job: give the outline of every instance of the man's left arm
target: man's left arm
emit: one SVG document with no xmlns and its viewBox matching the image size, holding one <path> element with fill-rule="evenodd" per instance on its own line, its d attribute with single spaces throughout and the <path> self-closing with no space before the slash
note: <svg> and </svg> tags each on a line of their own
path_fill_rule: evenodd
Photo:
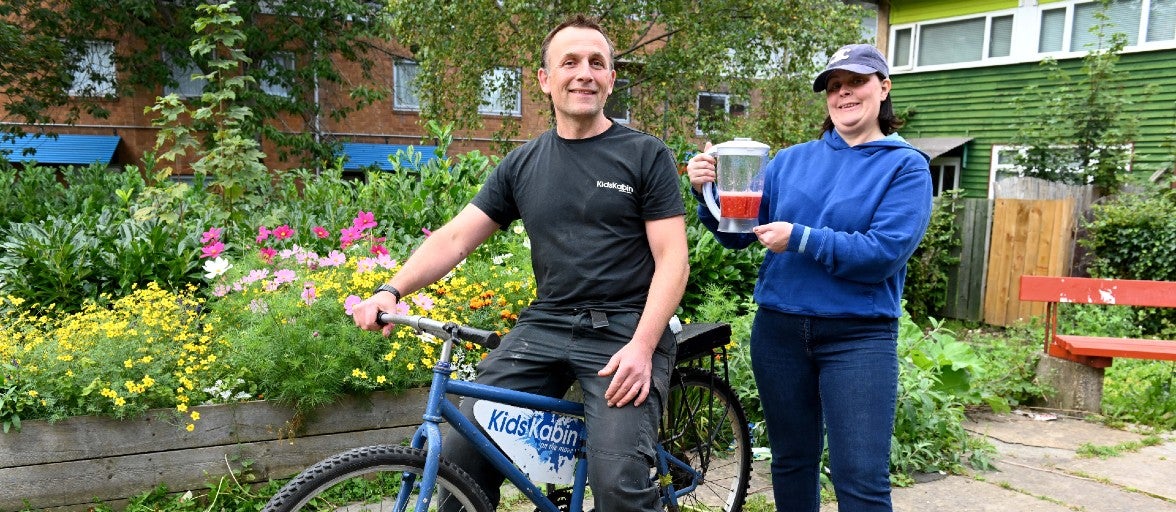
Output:
<svg viewBox="0 0 1176 512">
<path fill-rule="evenodd" d="M 646 303 L 632 340 L 612 357 L 606 367 L 598 373 L 602 376 L 614 375 L 605 394 L 605 398 L 609 406 L 640 405 L 648 396 L 652 382 L 652 356 L 670 320 L 677 308 L 684 292 L 689 272 L 685 217 L 680 215 L 646 222 L 645 226 L 655 266 Z"/>
</svg>

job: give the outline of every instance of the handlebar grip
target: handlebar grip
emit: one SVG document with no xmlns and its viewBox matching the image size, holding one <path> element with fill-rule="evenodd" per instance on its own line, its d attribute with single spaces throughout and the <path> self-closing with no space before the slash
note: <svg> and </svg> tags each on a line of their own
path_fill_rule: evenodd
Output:
<svg viewBox="0 0 1176 512">
<path fill-rule="evenodd" d="M 397 324 L 407 325 L 419 332 L 423 331 L 442 338 L 454 337 L 461 340 L 471 342 L 492 349 L 497 347 L 501 341 L 499 335 L 495 332 L 457 324 L 453 322 L 442 322 L 417 315 L 400 315 L 384 312 L 378 312 L 377 321 L 378 325 Z"/>
</svg>

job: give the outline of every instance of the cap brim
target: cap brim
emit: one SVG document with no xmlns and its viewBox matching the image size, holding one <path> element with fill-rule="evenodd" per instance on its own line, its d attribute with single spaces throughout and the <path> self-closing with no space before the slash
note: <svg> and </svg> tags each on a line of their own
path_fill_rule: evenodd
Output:
<svg viewBox="0 0 1176 512">
<path fill-rule="evenodd" d="M 833 67 L 825 70 L 814 79 L 813 86 L 814 92 L 820 92 L 826 90 L 828 77 L 834 70 L 844 70 L 859 74 L 868 75 L 879 73 L 879 71 L 868 66 L 857 64 L 847 64 Z"/>
</svg>

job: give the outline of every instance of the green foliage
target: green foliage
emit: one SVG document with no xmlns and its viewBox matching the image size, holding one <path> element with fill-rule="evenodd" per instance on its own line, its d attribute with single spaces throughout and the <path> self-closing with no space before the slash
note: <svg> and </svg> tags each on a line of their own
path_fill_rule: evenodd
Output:
<svg viewBox="0 0 1176 512">
<path fill-rule="evenodd" d="M 1176 363 L 1168 361 L 1156 361 L 1116 358 L 1112 366 L 1106 369 L 1104 381 L 1102 406 L 1103 414 L 1120 421 L 1146 425 L 1162 430 L 1176 429 Z"/>
<path fill-rule="evenodd" d="M 998 330 L 987 326 L 969 330 L 965 337 L 980 360 L 985 371 L 974 376 L 972 385 L 982 397 L 992 397 L 985 402 L 994 410 L 1006 411 L 1018 405 L 1033 403 L 1052 391 L 1042 387 L 1036 378 L 1036 369 L 1043 352 L 1044 329 L 1036 318 L 1032 323 L 1016 325 Z"/>
<path fill-rule="evenodd" d="M 541 43 L 548 31 L 573 12 L 599 16 L 616 49 L 618 79 L 630 80 L 627 92 L 631 114 L 643 129 L 656 134 L 693 133 L 698 120 L 697 97 L 699 90 L 730 94 L 733 103 L 748 103 L 753 90 L 771 91 L 748 109 L 744 117 L 724 115 L 702 118 L 703 130 L 716 141 L 736 132 L 776 147 L 813 138 L 825 113 L 818 94 L 812 93 L 810 78 L 816 74 L 826 54 L 861 37 L 859 9 L 842 3 L 813 0 L 758 2 L 743 0 L 692 2 L 678 0 L 620 3 L 589 0 L 563 3 L 489 2 L 455 4 L 447 1 L 396 0 L 388 3 L 393 33 L 420 66 L 416 81 L 425 117 L 454 120 L 459 129 L 481 127 L 484 119 L 476 112 L 482 101 L 483 73 L 505 63 L 538 68 Z M 517 119 L 507 117 L 494 136 L 506 141 L 519 130 Z M 518 82 L 507 80 L 491 84 L 506 95 L 521 90 Z M 526 84 L 535 102 L 548 103 L 539 88 Z"/>
<path fill-rule="evenodd" d="M 908 262 L 906 282 L 903 291 L 903 297 L 906 302 L 906 310 L 917 323 L 924 323 L 932 315 L 939 315 L 946 304 L 949 278 L 949 270 L 959 263 L 959 257 L 955 255 L 962 244 L 958 231 L 959 227 L 956 223 L 956 212 L 960 205 L 960 196 L 963 190 L 951 190 L 936 198 L 928 228 L 920 244 Z"/>
<path fill-rule="evenodd" d="M 198 35 L 189 48 L 191 55 L 206 61 L 211 70 L 199 77 L 207 82 L 204 93 L 190 106 L 175 93 L 160 98 L 144 112 L 157 115 L 152 124 L 160 129 L 157 135 L 156 150 L 167 149 L 159 155 L 160 162 L 174 162 L 195 149 L 198 157 L 191 167 L 198 180 L 212 179 L 210 184 L 219 199 L 218 207 L 223 214 L 240 221 L 247 218 L 266 201 L 264 192 L 270 184 L 269 171 L 260 160 L 266 156 L 260 150 L 260 143 L 247 131 L 253 116 L 252 109 L 236 99 L 255 81 L 251 76 L 236 74 L 239 67 L 249 64 L 251 60 L 240 46 L 244 41 L 244 33 L 237 27 L 244 21 L 235 11 L 234 2 L 222 4 L 202 4 L 196 8 L 201 17 L 193 22 L 193 29 Z M 201 129 L 211 132 L 207 149 L 201 148 L 196 135 Z"/>
<path fill-rule="evenodd" d="M 981 444 L 971 441 L 963 427 L 964 406 L 984 403 L 996 407 L 1005 405 L 996 397 L 986 396 L 972 385 L 973 378 L 985 371 L 975 351 L 937 323 L 925 334 L 908 316 L 904 315 L 900 322 L 898 345 L 900 368 L 898 404 L 891 453 L 892 469 L 899 473 L 944 471 L 960 471 L 965 463 L 977 468 L 990 469 L 989 451 Z"/>
<path fill-rule="evenodd" d="M 22 124 L 75 123 L 82 113 L 105 118 L 110 101 L 93 91 L 72 97 L 67 93 L 78 67 L 76 57 L 97 34 L 111 34 L 111 26 L 120 34 L 135 34 L 143 44 L 119 45 L 113 56 L 115 69 L 135 71 L 120 74 L 117 83 L 105 84 L 116 89 L 114 96 L 125 98 L 177 85 L 172 70 L 198 70 L 198 74 L 227 71 L 242 81 L 233 101 L 239 105 L 248 105 L 254 116 L 242 120 L 241 129 L 250 138 L 263 137 L 283 160 L 293 155 L 308 167 L 332 160 L 338 140 L 329 132 L 335 124 L 319 120 L 340 121 L 389 95 L 386 77 L 378 76 L 379 65 L 392 51 L 386 17 L 379 2 L 319 0 L 237 0 L 230 14 L 241 19 L 239 55 L 189 52 L 191 43 L 200 36 L 196 20 L 210 17 L 199 9 L 209 2 L 111 2 L 104 0 L 82 0 L 54 3 L 26 0 L 7 0 L 0 5 L 0 55 L 7 56 L 0 75 L 6 119 L 19 121 L 0 125 L 4 138 L 23 129 Z M 242 64 L 233 70 L 218 67 L 218 59 L 226 57 Z M 280 64 L 286 61 L 297 62 L 293 67 Z"/>
<path fill-rule="evenodd" d="M 1092 276 L 1107 278 L 1176 281 L 1176 240 L 1176 195 L 1171 191 L 1152 188 L 1137 194 L 1120 194 L 1092 206 L 1092 217 L 1084 223 L 1085 235 L 1076 242 L 1090 252 L 1088 271 Z M 1176 337 L 1176 311 L 1171 309 L 1137 308 L 1137 323 L 1145 335 L 1156 335 L 1169 339 Z"/>
<path fill-rule="evenodd" d="M 752 430 L 753 442 L 755 446 L 768 446 L 766 426 L 763 422 L 764 416 L 755 379 L 752 371 L 750 353 L 750 338 L 751 326 L 757 306 L 750 299 L 731 293 L 725 285 L 713 284 L 704 286 L 702 300 L 694 315 L 686 318 L 694 322 L 718 322 L 730 324 L 732 330 L 731 343 L 727 348 L 728 356 L 728 369 L 731 387 L 738 397 L 744 409 L 748 422 L 753 425 Z"/>
<path fill-rule="evenodd" d="M 1100 195 L 1117 192 L 1125 181 L 1132 158 L 1129 146 L 1134 137 L 1136 124 L 1131 113 L 1132 98 L 1140 92 L 1119 87 L 1124 74 L 1115 67 L 1119 56 L 1128 42 L 1123 33 L 1114 33 L 1108 40 L 1106 36 L 1112 24 L 1105 10 L 1105 0 L 1103 9 L 1094 14 L 1099 21 L 1090 28 L 1098 42 L 1083 59 L 1082 73 L 1076 81 L 1054 60 L 1048 59 L 1041 62 L 1052 83 L 1046 87 L 1031 86 L 1025 95 L 1016 98 L 1018 120 L 1029 120 L 1019 126 L 1015 142 L 1027 149 L 1015 159 L 1026 176 L 1073 184 L 1093 184 Z"/>
</svg>

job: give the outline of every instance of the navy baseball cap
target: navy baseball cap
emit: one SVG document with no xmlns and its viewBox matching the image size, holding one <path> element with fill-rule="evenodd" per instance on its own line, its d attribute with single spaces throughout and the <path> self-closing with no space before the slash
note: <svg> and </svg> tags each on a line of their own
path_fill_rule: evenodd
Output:
<svg viewBox="0 0 1176 512">
<path fill-rule="evenodd" d="M 878 49 L 872 45 L 866 44 L 852 44 L 841 47 L 831 56 L 824 71 L 817 76 L 813 83 L 813 92 L 820 92 L 826 90 L 828 76 L 835 70 L 845 70 L 860 74 L 871 74 L 880 73 L 884 77 L 889 77 L 889 71 L 886 59 Z"/>
</svg>

